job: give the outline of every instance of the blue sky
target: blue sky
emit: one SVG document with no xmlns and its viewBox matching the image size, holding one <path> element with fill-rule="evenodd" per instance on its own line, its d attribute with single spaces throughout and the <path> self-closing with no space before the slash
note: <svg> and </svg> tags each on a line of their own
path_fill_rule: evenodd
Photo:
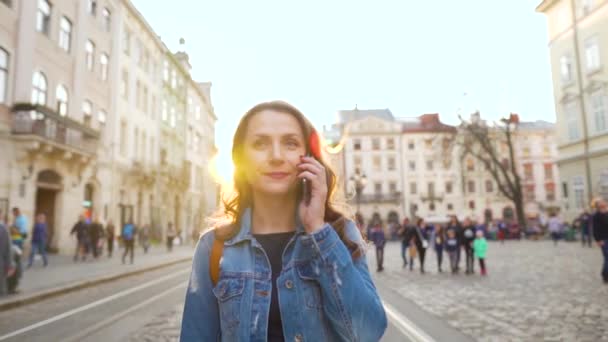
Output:
<svg viewBox="0 0 608 342">
<path fill-rule="evenodd" d="M 319 129 L 336 120 L 336 112 L 341 109 L 390 108 L 395 116 L 410 116 L 439 112 L 444 122 L 456 123 L 458 107 L 467 112 L 479 107 L 483 117 L 496 119 L 508 112 L 518 112 L 523 120 L 555 120 L 545 16 L 534 11 L 540 0 L 436 0 L 414 1 L 311 0 L 307 1 L 283 0 L 238 1 L 234 0 L 174 0 L 170 2 L 131 0 L 171 51 L 179 50 L 179 38 L 184 37 L 195 81 L 212 81 L 212 98 L 218 118 L 216 129 L 216 142 L 220 150 L 218 163 L 220 170 L 230 163 L 229 152 L 232 136 L 238 120 L 247 109 L 260 102 L 275 99 L 286 100 L 301 109 Z"/>
</svg>

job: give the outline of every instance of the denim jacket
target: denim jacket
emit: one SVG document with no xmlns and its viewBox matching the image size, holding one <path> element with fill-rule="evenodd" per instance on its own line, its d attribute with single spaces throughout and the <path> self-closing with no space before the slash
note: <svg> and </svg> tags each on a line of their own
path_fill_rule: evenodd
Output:
<svg viewBox="0 0 608 342">
<path fill-rule="evenodd" d="M 349 251 L 329 224 L 313 234 L 307 234 L 299 220 L 295 235 L 287 244 L 283 253 L 281 273 L 277 280 L 278 297 L 285 341 L 379 341 L 387 326 L 385 311 L 369 273 L 365 255 L 353 260 Z M 241 229 L 237 235 L 224 243 L 223 256 L 220 262 L 220 277 L 214 288 L 209 273 L 209 257 L 214 238 L 213 230 L 205 233 L 198 242 L 194 256 L 191 276 L 186 294 L 181 331 L 181 341 L 266 341 L 272 287 L 270 264 L 264 251 L 251 232 L 251 209 L 246 209 L 241 220 Z M 354 222 L 348 221 L 344 232 L 350 240 L 363 245 L 362 237 Z"/>
</svg>

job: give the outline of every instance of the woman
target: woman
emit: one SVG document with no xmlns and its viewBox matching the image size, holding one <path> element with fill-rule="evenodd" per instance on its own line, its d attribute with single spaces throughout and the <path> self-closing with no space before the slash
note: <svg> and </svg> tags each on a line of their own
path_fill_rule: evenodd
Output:
<svg viewBox="0 0 608 342">
<path fill-rule="evenodd" d="M 416 225 L 411 231 L 410 240 L 413 241 L 416 248 L 419 259 L 420 265 L 420 273 L 425 274 L 424 265 L 426 250 L 428 247 L 428 239 L 426 223 L 423 218 L 418 218 Z"/>
<path fill-rule="evenodd" d="M 462 232 L 462 244 L 465 251 L 466 263 L 466 269 L 465 274 L 474 274 L 474 258 L 473 243 L 475 239 L 475 227 L 472 221 L 468 217 L 464 219 L 464 224 Z"/>
<path fill-rule="evenodd" d="M 386 242 L 386 235 L 383 226 L 382 221 L 377 217 L 370 225 L 367 236 L 369 240 L 373 242 L 375 246 L 377 266 L 377 272 L 381 272 L 385 269 L 383 267 L 384 255 L 384 249 Z"/>
<path fill-rule="evenodd" d="M 384 333 L 387 323 L 385 312 L 369 273 L 363 247 L 364 242 L 356 225 L 333 208 L 332 201 L 337 179 L 321 158 L 308 157 L 312 147 L 308 139 L 314 128 L 297 109 L 281 101 L 258 104 L 247 112 L 241 120 L 234 136 L 232 154 L 234 165 L 235 198 L 223 205 L 229 223 L 204 233 L 196 248 L 190 282 L 186 295 L 181 334 L 181 341 L 295 341 L 378 341 Z M 210 269 L 211 253 L 215 238 L 220 240 L 223 247 L 218 282 L 213 286 Z"/>
<path fill-rule="evenodd" d="M 458 244 L 456 250 L 456 257 L 455 264 L 456 274 L 459 270 L 460 255 L 462 240 L 462 227 L 456 215 L 452 215 L 446 229 L 446 234 L 450 231 L 454 231 L 454 235 Z"/>
<path fill-rule="evenodd" d="M 444 230 L 441 224 L 437 224 L 436 226 L 436 230 L 434 236 L 434 246 L 437 257 L 438 271 L 440 273 L 442 273 L 443 251 L 444 250 L 445 236 Z"/>
</svg>

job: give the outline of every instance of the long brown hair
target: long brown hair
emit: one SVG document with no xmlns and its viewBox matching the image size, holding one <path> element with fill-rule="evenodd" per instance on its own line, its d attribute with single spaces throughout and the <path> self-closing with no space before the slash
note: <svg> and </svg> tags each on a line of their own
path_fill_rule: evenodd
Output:
<svg viewBox="0 0 608 342">
<path fill-rule="evenodd" d="M 271 110 L 292 115 L 298 122 L 302 130 L 305 141 L 307 154 L 310 154 L 310 145 L 308 139 L 314 127 L 302 113 L 292 105 L 282 101 L 272 101 L 258 104 L 245 113 L 238 125 L 233 139 L 232 156 L 234 167 L 234 192 L 231 199 L 222 199 L 224 211 L 219 214 L 223 217 L 224 224 L 216 226 L 216 236 L 224 240 L 230 239 L 238 234 L 241 224 L 240 219 L 245 209 L 252 206 L 252 190 L 246 179 L 243 158 L 243 145 L 250 119 L 256 114 L 265 110 Z M 346 219 L 344 215 L 335 208 L 334 200 L 337 186 L 336 177 L 328 162 L 322 157 L 317 160 L 323 165 L 326 171 L 328 194 L 325 203 L 325 214 L 324 221 L 330 223 L 342 241 L 351 252 L 354 259 L 363 254 L 363 247 L 347 238 L 345 233 Z M 299 188 L 298 199 L 302 195 Z"/>
</svg>

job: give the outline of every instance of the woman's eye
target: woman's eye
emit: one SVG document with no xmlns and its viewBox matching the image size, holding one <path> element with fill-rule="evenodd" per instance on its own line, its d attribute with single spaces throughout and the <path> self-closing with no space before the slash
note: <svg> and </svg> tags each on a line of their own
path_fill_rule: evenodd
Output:
<svg viewBox="0 0 608 342">
<path fill-rule="evenodd" d="M 253 147 L 256 148 L 261 148 L 265 146 L 266 145 L 266 141 L 262 140 L 256 140 L 255 142 L 254 140 Z"/>
<path fill-rule="evenodd" d="M 299 147 L 299 143 L 297 141 L 293 140 L 288 140 L 287 142 L 287 146 L 291 148 L 294 148 Z"/>
</svg>

